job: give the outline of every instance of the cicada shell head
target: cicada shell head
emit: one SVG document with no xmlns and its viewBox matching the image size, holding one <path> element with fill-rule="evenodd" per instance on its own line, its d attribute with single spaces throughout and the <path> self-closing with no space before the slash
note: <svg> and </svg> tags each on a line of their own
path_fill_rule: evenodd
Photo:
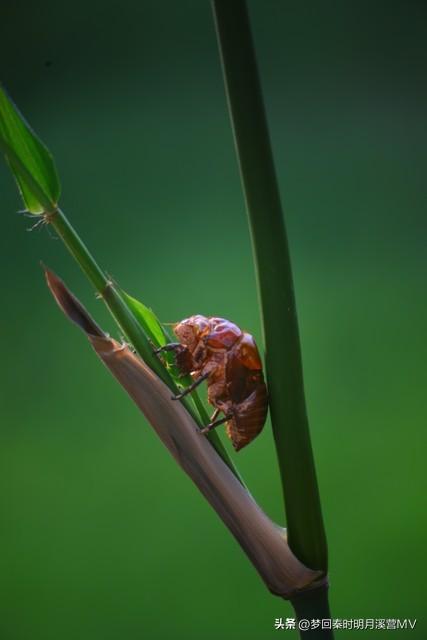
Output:
<svg viewBox="0 0 427 640">
<path fill-rule="evenodd" d="M 196 348 L 199 341 L 203 335 L 209 332 L 209 321 L 205 316 L 199 315 L 194 315 L 174 325 L 173 330 L 182 345 L 186 346 L 191 352 Z"/>
</svg>

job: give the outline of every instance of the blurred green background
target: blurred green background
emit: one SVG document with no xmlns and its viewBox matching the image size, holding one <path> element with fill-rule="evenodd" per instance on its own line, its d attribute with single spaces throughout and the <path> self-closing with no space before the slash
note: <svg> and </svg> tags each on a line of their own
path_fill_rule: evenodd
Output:
<svg viewBox="0 0 427 640">
<path fill-rule="evenodd" d="M 426 292 L 427 4 L 417 1 L 284 2 L 253 0 L 250 8 L 292 252 L 312 435 L 329 542 L 332 612 L 339 618 L 418 618 L 416 631 L 395 632 L 396 637 L 425 638 L 425 486 L 427 318 Z M 4 640 L 175 638 L 267 639 L 275 636 L 274 619 L 293 615 L 289 604 L 270 595 L 230 534 L 162 446 L 130 401 L 94 356 L 82 335 L 61 316 L 44 284 L 39 260 L 56 270 L 108 330 L 117 335 L 113 323 L 60 242 L 43 229 L 27 232 L 33 222 L 16 211 L 22 207 L 6 166 L 0 167 L 2 334 L 0 483 L 2 522 L 0 530 L 0 637 Z M 0 77 L 25 115 L 55 155 L 63 186 L 62 206 L 100 262 L 129 291 L 153 307 L 163 321 L 175 321 L 195 313 L 227 316 L 261 338 L 249 237 L 208 1 L 66 2 L 17 0 L 0 8 Z M 269 424 L 260 438 L 235 458 L 255 497 L 272 517 L 283 523 L 281 493 Z M 376 632 L 341 632 L 340 637 L 365 637 Z"/>
</svg>

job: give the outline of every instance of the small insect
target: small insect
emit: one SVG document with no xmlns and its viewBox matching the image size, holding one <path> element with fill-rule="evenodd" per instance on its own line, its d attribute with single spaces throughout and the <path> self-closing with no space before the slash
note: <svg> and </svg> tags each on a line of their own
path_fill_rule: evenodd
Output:
<svg viewBox="0 0 427 640">
<path fill-rule="evenodd" d="M 173 330 L 179 341 L 165 345 L 155 351 L 174 351 L 176 355 L 176 363 L 181 375 L 191 375 L 194 381 L 178 395 L 172 398 L 179 399 L 190 393 L 206 379 L 208 390 L 208 402 L 216 408 L 208 425 L 200 431 L 206 433 L 221 424 L 226 423 L 226 432 L 236 451 L 248 444 L 260 433 L 265 423 L 268 407 L 267 391 L 263 376 L 261 359 L 254 338 L 248 333 L 242 331 L 237 325 L 223 318 L 194 315 L 174 325 Z M 225 416 L 217 419 L 221 411 Z"/>
</svg>

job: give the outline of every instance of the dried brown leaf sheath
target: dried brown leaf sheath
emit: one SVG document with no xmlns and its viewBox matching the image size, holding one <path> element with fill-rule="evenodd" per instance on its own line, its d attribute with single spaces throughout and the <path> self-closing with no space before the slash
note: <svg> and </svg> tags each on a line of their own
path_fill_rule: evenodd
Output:
<svg viewBox="0 0 427 640">
<path fill-rule="evenodd" d="M 248 492 L 237 479 L 199 430 L 196 424 L 183 406 L 171 400 L 171 391 L 129 348 L 106 336 L 91 318 L 79 302 L 67 289 L 62 281 L 50 271 L 46 270 L 48 286 L 65 314 L 85 332 L 96 353 L 138 406 L 178 463 L 190 477 L 238 541 L 263 579 L 270 591 L 285 598 L 293 596 L 299 590 L 319 585 L 323 578 L 321 573 L 305 567 L 292 553 L 287 543 L 285 530 L 273 523 L 261 510 Z"/>
</svg>

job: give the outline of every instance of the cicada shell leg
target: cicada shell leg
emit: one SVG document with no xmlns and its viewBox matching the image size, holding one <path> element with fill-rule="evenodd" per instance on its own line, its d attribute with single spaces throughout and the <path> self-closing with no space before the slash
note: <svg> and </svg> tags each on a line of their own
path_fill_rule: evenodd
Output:
<svg viewBox="0 0 427 640">
<path fill-rule="evenodd" d="M 169 343 L 153 350 L 155 354 L 159 356 L 162 362 L 167 366 L 167 364 L 161 356 L 162 352 L 173 352 L 175 359 L 175 364 L 179 372 L 179 377 L 184 377 L 188 375 L 193 371 L 194 367 L 193 359 L 187 347 L 178 342 L 176 343 Z"/>
<path fill-rule="evenodd" d="M 215 420 L 215 419 L 220 411 L 219 409 L 216 409 L 213 415 L 212 415 L 210 423 L 200 430 L 200 434 L 205 434 L 209 432 L 213 429 L 228 421 L 232 418 L 233 414 L 228 414 L 224 416 L 224 417 L 217 420 Z"/>
<path fill-rule="evenodd" d="M 209 424 L 210 424 L 215 421 L 218 416 L 220 412 L 220 409 L 218 408 L 217 407 L 210 418 Z"/>
<path fill-rule="evenodd" d="M 209 374 L 207 373 L 201 376 L 194 381 L 194 382 L 184 389 L 181 393 L 171 397 L 174 400 L 178 400 L 184 397 L 189 394 L 193 391 L 205 380 L 206 380 Z"/>
<path fill-rule="evenodd" d="M 161 352 L 168 351 L 175 351 L 183 346 L 179 343 L 169 343 L 153 350 L 155 354 L 160 354 Z"/>
</svg>

